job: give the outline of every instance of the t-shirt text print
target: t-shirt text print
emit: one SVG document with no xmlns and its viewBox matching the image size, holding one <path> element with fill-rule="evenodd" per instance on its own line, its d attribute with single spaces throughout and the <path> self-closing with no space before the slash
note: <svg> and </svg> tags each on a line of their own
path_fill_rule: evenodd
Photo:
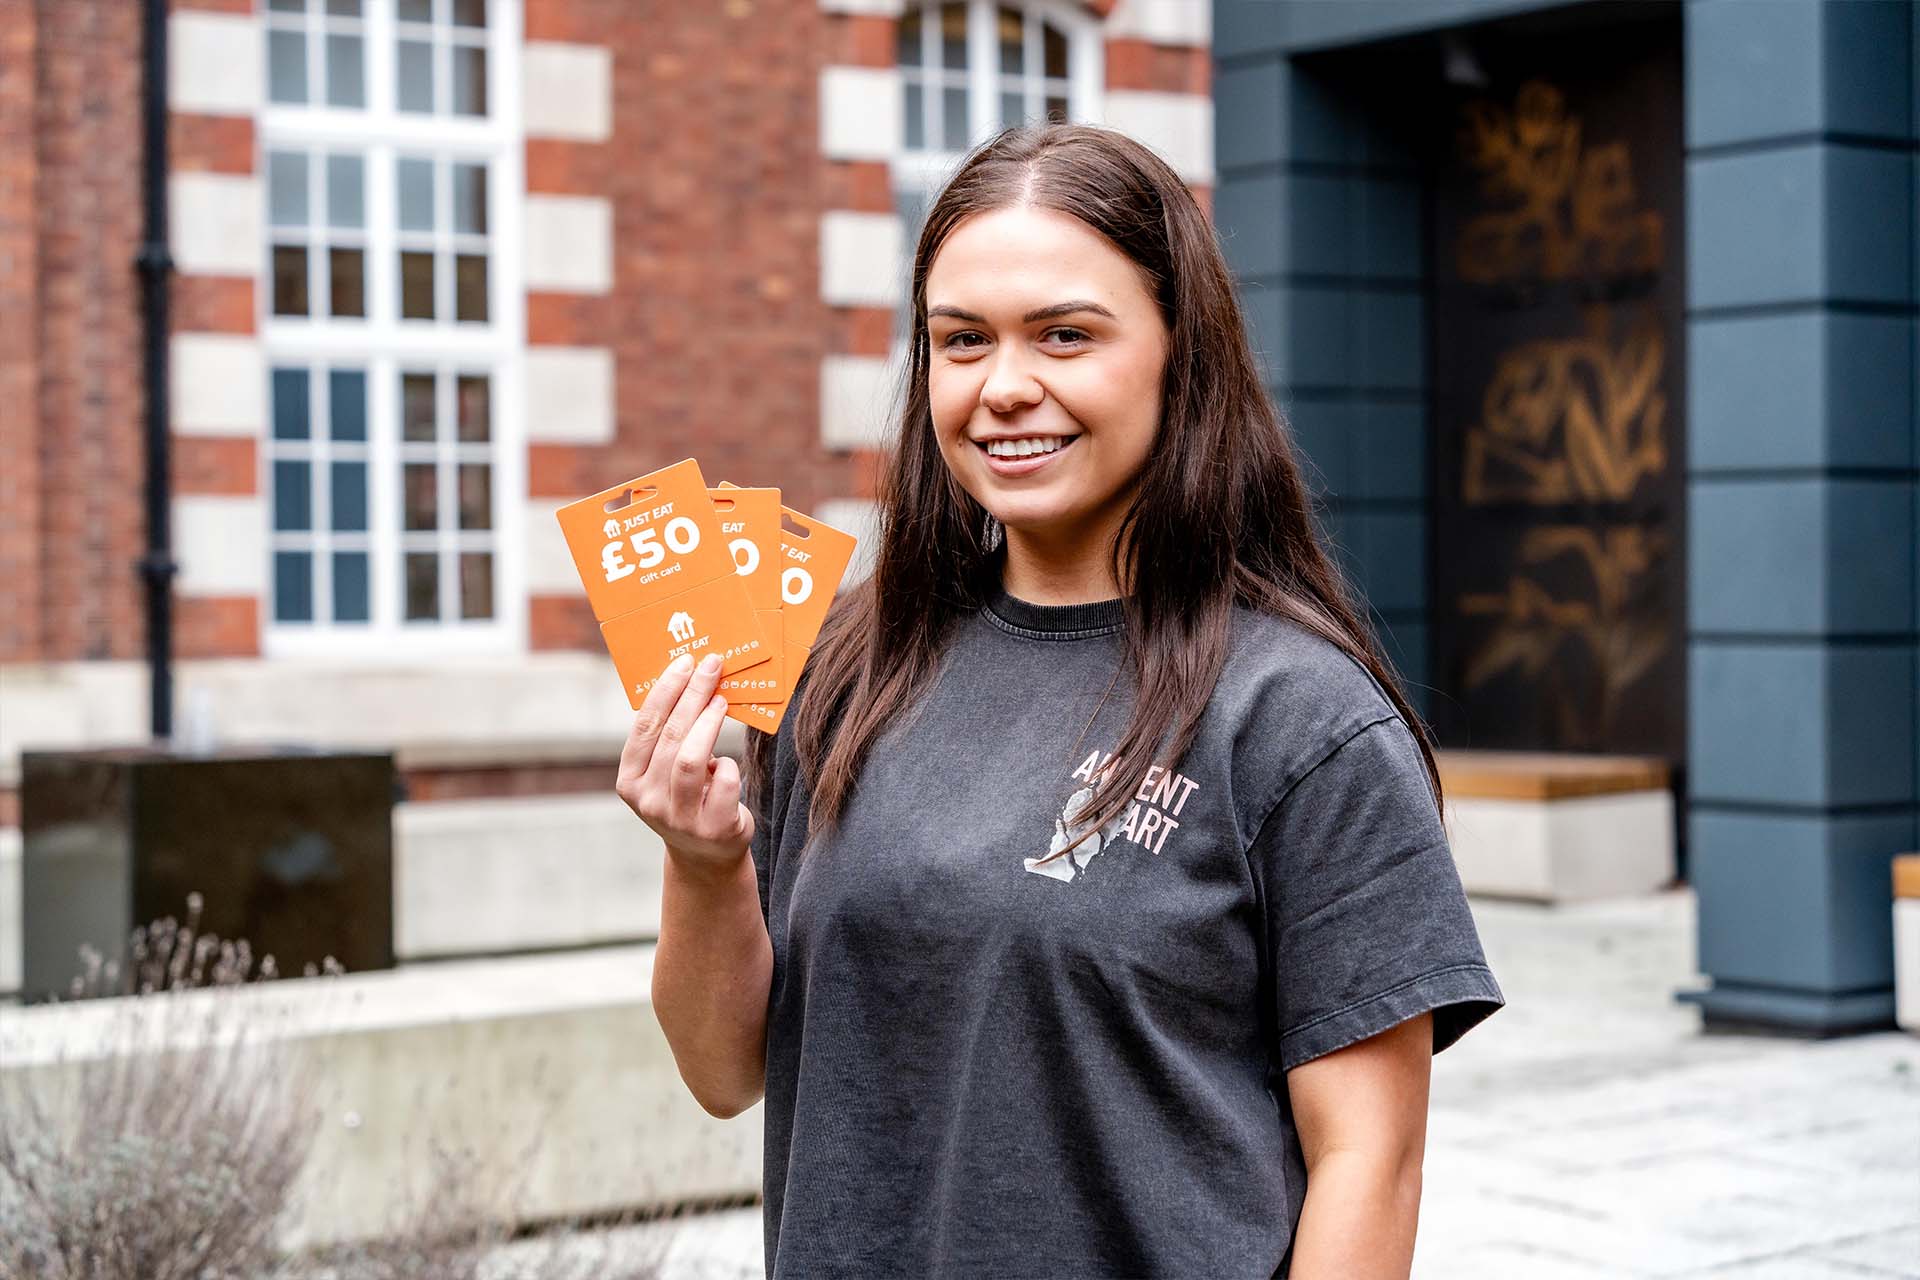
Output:
<svg viewBox="0 0 1920 1280">
<path fill-rule="evenodd" d="M 1072 793 L 1055 822 L 1046 858 L 1023 857 L 1026 870 L 1070 883 L 1078 878 L 1092 859 L 1124 839 L 1156 855 L 1163 851 L 1169 836 L 1180 827 L 1179 815 L 1199 785 L 1195 780 L 1157 764 L 1149 767 L 1130 806 L 1064 856 L 1058 856 L 1085 828 L 1077 821 L 1093 802 L 1099 780 L 1113 756 L 1094 749 L 1070 776 L 1084 784 Z"/>
</svg>

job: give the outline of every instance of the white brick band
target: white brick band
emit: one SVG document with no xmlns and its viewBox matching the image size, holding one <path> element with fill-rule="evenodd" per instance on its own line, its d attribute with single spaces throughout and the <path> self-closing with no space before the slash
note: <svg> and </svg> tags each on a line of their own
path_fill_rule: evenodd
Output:
<svg viewBox="0 0 1920 1280">
<path fill-rule="evenodd" d="M 1104 123 L 1125 133 L 1157 151 L 1186 183 L 1210 186 L 1214 180 L 1213 153 L 1213 107 L 1210 97 L 1156 91 L 1114 90 L 1105 94 Z"/>
<path fill-rule="evenodd" d="M 823 155 L 830 160 L 887 160 L 899 153 L 904 141 L 902 80 L 896 69 L 841 66 L 826 66 L 820 73 L 820 144 Z"/>
<path fill-rule="evenodd" d="M 255 277 L 260 274 L 262 235 L 260 181 L 256 177 L 198 172 L 171 175 L 168 183 L 171 231 L 171 250 L 177 268 L 184 273 Z"/>
<path fill-rule="evenodd" d="M 266 418 L 265 360 L 258 340 L 248 336 L 182 332 L 170 340 L 170 402 L 172 431 L 182 435 L 261 436 Z"/>
<path fill-rule="evenodd" d="M 174 111 L 221 115 L 254 115 L 263 103 L 264 44 L 260 21 L 253 16 L 185 10 L 173 13 L 168 20 L 168 105 Z"/>
<path fill-rule="evenodd" d="M 524 207 L 525 249 L 525 283 L 526 289 L 589 294 L 607 293 L 612 287 L 612 236 L 613 214 L 610 200 L 599 197 L 528 194 Z"/>
<path fill-rule="evenodd" d="M 821 224 L 821 288 L 823 300 L 832 305 L 892 307 L 904 296 L 903 228 L 896 215 L 835 210 L 823 214 Z"/>
<path fill-rule="evenodd" d="M 614 355 L 609 348 L 596 348 L 532 345 L 525 351 L 526 436 L 529 441 L 598 444 L 611 442 L 615 436 Z"/>
<path fill-rule="evenodd" d="M 181 567 L 176 585 L 184 596 L 264 595 L 267 554 L 263 544 L 267 527 L 264 500 L 257 496 L 213 495 L 179 495 L 172 502 L 174 551 Z"/>
<path fill-rule="evenodd" d="M 523 123 L 527 137 L 602 142 L 612 134 L 612 52 L 601 46 L 535 41 L 525 44 L 522 55 L 523 79 Z"/>
<path fill-rule="evenodd" d="M 891 431 L 892 367 L 888 360 L 878 357 L 842 355 L 824 356 L 820 373 L 820 414 L 822 443 L 829 448 L 882 448 Z"/>
</svg>

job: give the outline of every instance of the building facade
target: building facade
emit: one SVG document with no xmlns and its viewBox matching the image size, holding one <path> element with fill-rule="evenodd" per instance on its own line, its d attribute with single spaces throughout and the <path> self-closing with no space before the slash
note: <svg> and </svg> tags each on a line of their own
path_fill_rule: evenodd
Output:
<svg viewBox="0 0 1920 1280">
<path fill-rule="evenodd" d="M 397 746 L 413 800 L 451 804 L 497 797 L 606 792 L 629 713 L 553 517 L 561 504 L 691 454 L 714 481 L 779 485 L 789 505 L 863 532 L 893 398 L 911 241 L 930 191 L 968 146 L 1006 123 L 1049 115 L 1118 126 L 1160 150 L 1206 203 L 1213 187 L 1210 10 L 1197 0 L 713 0 L 171 0 L 165 93 L 172 320 L 167 346 L 177 736 L 194 741 L 363 743 Z M 148 738 L 141 290 L 142 5 L 121 0 L 0 0 L 0 722 L 0 918 L 17 909 L 20 750 L 140 742 Z"/>
<path fill-rule="evenodd" d="M 1219 0 L 1215 7 L 1218 224 L 1267 354 L 1271 383 L 1318 475 L 1330 529 L 1446 746 L 1660 754 L 1676 768 L 1706 991 L 1689 993 L 1711 1018 L 1826 1031 L 1891 1021 L 1890 855 L 1914 847 L 1920 804 L 1920 417 L 1916 417 L 1916 139 L 1920 137 L 1920 24 L 1899 0 L 1714 0 L 1622 5 L 1551 0 L 1385 0 L 1364 4 Z"/>
</svg>

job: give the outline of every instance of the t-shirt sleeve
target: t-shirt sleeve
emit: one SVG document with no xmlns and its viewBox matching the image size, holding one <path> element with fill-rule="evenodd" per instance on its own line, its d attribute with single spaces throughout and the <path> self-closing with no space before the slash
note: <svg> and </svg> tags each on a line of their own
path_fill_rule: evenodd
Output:
<svg viewBox="0 0 1920 1280">
<path fill-rule="evenodd" d="M 1354 732 L 1306 772 L 1272 807 L 1248 852 L 1265 891 L 1265 924 L 1278 1063 L 1283 1071 L 1432 1011 L 1434 1053 L 1438 1053 L 1506 1003 L 1484 954 L 1413 731 L 1399 716 L 1387 716 Z"/>
</svg>

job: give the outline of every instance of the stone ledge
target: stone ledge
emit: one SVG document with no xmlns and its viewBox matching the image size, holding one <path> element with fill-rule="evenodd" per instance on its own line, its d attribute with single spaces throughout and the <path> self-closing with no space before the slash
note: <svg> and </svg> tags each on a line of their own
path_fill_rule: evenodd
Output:
<svg viewBox="0 0 1920 1280">
<path fill-rule="evenodd" d="M 651 945 L 502 960 L 450 962 L 328 979 L 288 979 L 235 990 L 190 992 L 171 1000 L 101 1000 L 9 1010 L 0 1029 L 0 1082 L 32 1081 L 58 1099 L 86 1060 L 98 1060 L 112 1044 L 137 1043 L 152 1051 L 224 1044 L 242 1026 L 253 1043 L 283 1048 L 314 1075 L 325 1116 L 299 1186 L 304 1208 L 282 1237 L 289 1246 L 363 1239 L 380 1232 L 397 1197 L 426 1195 L 432 1162 L 421 1157 L 429 1136 L 455 1150 L 470 1146 L 483 1161 L 522 1182 L 512 1207 L 525 1218 L 556 1218 L 754 1194 L 760 1187 L 763 1111 L 758 1105 L 730 1122 L 709 1117 L 689 1094 L 651 1010 Z M 117 1028 L 137 1031 L 132 1040 L 116 1038 Z"/>
</svg>

